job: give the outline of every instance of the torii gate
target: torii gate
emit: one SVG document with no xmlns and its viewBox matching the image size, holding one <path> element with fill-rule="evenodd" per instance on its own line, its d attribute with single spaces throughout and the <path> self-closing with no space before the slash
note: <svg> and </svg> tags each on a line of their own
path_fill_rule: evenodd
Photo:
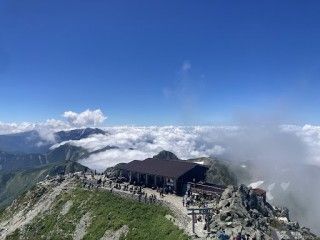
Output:
<svg viewBox="0 0 320 240">
<path fill-rule="evenodd" d="M 210 233 L 210 216 L 214 215 L 213 214 L 213 208 L 190 208 L 186 210 L 191 211 L 188 214 L 188 215 L 192 215 L 192 230 L 194 234 L 195 232 L 195 227 L 196 219 L 196 215 L 205 215 L 207 219 L 206 226 L 207 224 L 207 232 Z"/>
</svg>

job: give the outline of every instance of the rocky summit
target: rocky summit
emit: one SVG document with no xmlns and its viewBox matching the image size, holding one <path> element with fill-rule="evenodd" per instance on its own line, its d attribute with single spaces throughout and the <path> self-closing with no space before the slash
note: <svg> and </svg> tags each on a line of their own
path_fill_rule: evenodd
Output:
<svg viewBox="0 0 320 240">
<path fill-rule="evenodd" d="M 263 195 L 263 190 L 249 188 L 244 185 L 237 186 L 229 186 L 223 193 L 220 198 L 214 205 L 215 214 L 210 229 L 218 235 L 224 231 L 227 236 L 236 236 L 240 233 L 253 239 L 317 239 L 317 236 L 311 232 L 309 228 L 300 227 L 297 222 L 290 221 L 289 212 L 287 208 L 279 208 L 272 206 L 268 203 Z"/>
</svg>

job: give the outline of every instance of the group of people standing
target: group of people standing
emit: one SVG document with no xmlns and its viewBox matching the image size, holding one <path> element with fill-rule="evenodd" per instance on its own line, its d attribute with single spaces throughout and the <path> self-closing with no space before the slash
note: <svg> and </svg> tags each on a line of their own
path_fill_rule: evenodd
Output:
<svg viewBox="0 0 320 240">
<path fill-rule="evenodd" d="M 232 237 L 231 237 L 227 234 L 226 234 L 225 230 L 220 230 L 217 234 L 217 238 L 220 240 L 230 240 L 228 239 L 235 240 L 256 240 L 256 236 L 252 236 L 252 237 L 248 234 L 243 234 L 242 231 L 237 234 L 236 236 Z"/>
</svg>

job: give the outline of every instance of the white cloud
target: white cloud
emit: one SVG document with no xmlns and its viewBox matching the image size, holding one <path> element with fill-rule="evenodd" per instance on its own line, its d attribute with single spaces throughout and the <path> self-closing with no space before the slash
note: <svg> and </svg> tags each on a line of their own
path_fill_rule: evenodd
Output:
<svg viewBox="0 0 320 240">
<path fill-rule="evenodd" d="M 66 129 L 70 128 L 70 125 L 62 121 L 53 119 L 49 119 L 45 122 L 37 123 L 25 122 L 19 123 L 11 122 L 13 123 L 8 123 L 0 122 L 0 134 L 9 134 L 18 133 L 35 130 L 41 130 L 39 131 L 46 129 L 54 131 L 57 131 Z"/>
<path fill-rule="evenodd" d="M 100 109 L 94 110 L 87 110 L 83 112 L 77 113 L 70 111 L 65 112 L 63 115 L 67 120 L 67 122 L 65 121 L 54 119 L 49 119 L 44 122 L 37 123 L 27 122 L 17 123 L 13 122 L 9 123 L 1 122 L 0 120 L 0 134 L 10 134 L 36 130 L 39 134 L 41 138 L 45 141 L 44 143 L 40 142 L 39 145 L 44 144 L 47 142 L 53 143 L 55 142 L 54 135 L 55 132 L 65 130 L 69 130 L 78 127 L 82 127 L 95 126 L 102 123 L 106 118 Z"/>
<path fill-rule="evenodd" d="M 52 119 L 48 119 L 46 122 L 42 123 L 36 125 L 35 129 L 39 134 L 41 138 L 47 142 L 51 143 L 55 143 L 55 135 L 54 133 L 58 131 L 66 130 L 70 129 L 70 125 L 60 120 Z"/>
<path fill-rule="evenodd" d="M 104 122 L 104 121 L 107 117 L 104 115 L 100 109 L 93 110 L 87 109 L 86 111 L 79 113 L 74 112 L 72 111 L 68 111 L 64 112 L 63 117 L 65 117 L 70 125 L 77 127 L 91 126 L 95 126 Z"/>
<path fill-rule="evenodd" d="M 13 123 L 8 123 L 0 122 L 0 134 L 5 134 L 18 133 L 26 131 L 34 130 L 35 126 L 35 124 L 33 123 L 24 122 L 20 123 L 16 123 L 12 122 Z"/>
<path fill-rule="evenodd" d="M 281 127 L 284 131 L 290 132 L 294 134 L 304 141 L 308 147 L 308 157 L 309 163 L 320 163 L 320 126 L 308 125 L 301 126 L 293 125 L 285 125 Z"/>
<path fill-rule="evenodd" d="M 80 163 L 84 165 L 89 166 L 94 169 L 100 170 L 101 171 L 105 170 L 106 166 L 113 166 L 119 163 L 119 161 L 124 162 L 128 162 L 132 160 L 133 159 L 144 159 L 148 157 L 149 157 L 149 153 L 138 150 L 122 149 L 113 149 L 107 151 L 95 154 L 92 154 L 89 158 L 81 160 Z"/>
<path fill-rule="evenodd" d="M 39 123 L 21 122 L 23 123 L 8 123 L 0 122 L 0 134 L 12 134 L 25 132 L 30 131 L 37 131 L 42 139 L 45 141 L 43 142 L 39 142 L 39 146 L 40 146 L 47 143 L 47 142 L 51 143 L 55 143 L 54 133 L 58 131 L 70 129 L 71 127 L 69 124 L 60 120 L 50 119 L 47 120 L 47 121 Z"/>
</svg>

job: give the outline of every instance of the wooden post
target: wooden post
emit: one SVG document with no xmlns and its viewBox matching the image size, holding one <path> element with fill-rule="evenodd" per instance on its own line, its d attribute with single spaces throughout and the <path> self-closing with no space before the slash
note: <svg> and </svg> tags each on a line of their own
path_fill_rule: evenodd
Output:
<svg viewBox="0 0 320 240">
<path fill-rule="evenodd" d="M 129 183 L 131 183 L 132 179 L 132 172 L 130 170 L 129 175 Z"/>
<path fill-rule="evenodd" d="M 137 184 L 140 185 L 140 173 L 137 173 Z"/>
<path fill-rule="evenodd" d="M 194 209 L 192 209 L 192 232 L 195 233 L 195 216 Z"/>
<path fill-rule="evenodd" d="M 209 219 L 210 215 L 209 210 L 206 211 L 207 223 L 207 229 L 208 235 L 210 232 L 210 220 Z"/>
</svg>

